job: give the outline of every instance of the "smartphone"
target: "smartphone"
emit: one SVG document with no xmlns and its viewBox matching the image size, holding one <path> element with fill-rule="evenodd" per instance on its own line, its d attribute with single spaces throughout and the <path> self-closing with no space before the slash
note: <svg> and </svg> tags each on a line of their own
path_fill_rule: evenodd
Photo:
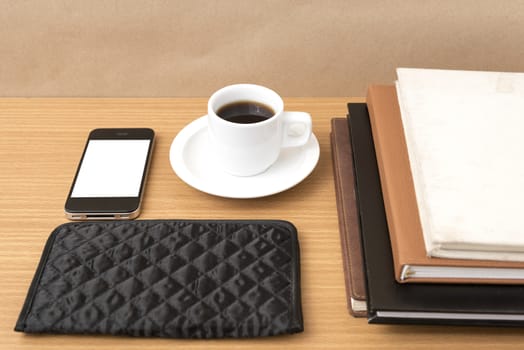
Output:
<svg viewBox="0 0 524 350">
<path fill-rule="evenodd" d="M 65 205 L 66 218 L 73 220 L 100 220 L 131 219 L 136 218 L 139 214 L 154 143 L 154 130 L 147 128 L 112 128 L 91 130 Z"/>
</svg>

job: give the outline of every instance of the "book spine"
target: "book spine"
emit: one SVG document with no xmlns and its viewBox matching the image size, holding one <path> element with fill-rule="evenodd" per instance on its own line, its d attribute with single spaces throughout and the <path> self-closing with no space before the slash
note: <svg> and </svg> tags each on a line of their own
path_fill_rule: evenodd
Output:
<svg viewBox="0 0 524 350">
<path fill-rule="evenodd" d="M 394 214 L 395 210 L 395 206 L 392 203 L 391 187 L 389 183 L 388 178 L 385 173 L 385 168 L 384 164 L 386 160 L 384 156 L 382 139 L 380 130 L 377 126 L 377 118 L 379 118 L 376 112 L 373 101 L 373 92 L 372 87 L 369 87 L 366 99 L 368 106 L 371 127 L 379 171 L 380 181 L 383 195 L 387 221 L 392 249 L 394 263 L 395 277 L 398 282 L 403 282 L 401 278 L 402 268 L 400 253 L 400 243 L 397 239 L 397 235 L 401 232 L 397 225 Z"/>
</svg>

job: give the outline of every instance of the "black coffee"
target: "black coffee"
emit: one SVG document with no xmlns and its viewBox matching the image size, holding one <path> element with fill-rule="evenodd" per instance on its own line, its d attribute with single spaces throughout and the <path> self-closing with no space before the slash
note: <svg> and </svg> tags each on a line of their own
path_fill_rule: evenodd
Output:
<svg viewBox="0 0 524 350">
<path fill-rule="evenodd" d="M 258 102 L 250 101 L 240 101 L 225 105 L 218 109 L 217 115 L 223 119 L 235 123 L 244 124 L 257 123 L 269 119 L 275 114 L 271 107 Z"/>
</svg>

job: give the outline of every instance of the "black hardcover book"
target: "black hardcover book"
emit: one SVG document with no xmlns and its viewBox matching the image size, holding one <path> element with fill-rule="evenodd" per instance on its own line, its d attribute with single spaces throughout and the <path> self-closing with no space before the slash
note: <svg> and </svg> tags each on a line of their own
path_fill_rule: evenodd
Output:
<svg viewBox="0 0 524 350">
<path fill-rule="evenodd" d="M 365 103 L 348 103 L 349 115 L 348 121 L 353 149 L 356 193 L 359 212 L 367 287 L 368 319 L 369 323 L 404 323 L 427 324 L 472 325 L 524 326 L 524 285 L 444 284 L 398 284 L 395 279 L 392 255 L 378 169 L 367 108 Z"/>
</svg>

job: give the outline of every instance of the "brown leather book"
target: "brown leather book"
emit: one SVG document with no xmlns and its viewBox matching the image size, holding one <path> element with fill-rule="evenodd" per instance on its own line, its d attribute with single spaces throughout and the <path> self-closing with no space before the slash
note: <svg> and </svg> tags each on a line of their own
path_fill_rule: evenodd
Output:
<svg viewBox="0 0 524 350">
<path fill-rule="evenodd" d="M 339 224 L 347 302 L 349 312 L 356 317 L 367 317 L 365 281 L 359 224 L 354 187 L 353 163 L 351 146 L 348 125 L 346 118 L 332 118 L 331 123 L 332 128 L 331 135 L 332 157 L 334 174 L 334 178 Z"/>
<path fill-rule="evenodd" d="M 368 90 L 367 101 L 380 176 L 394 261 L 395 277 L 398 282 L 477 283 L 491 283 L 524 284 L 524 262 L 511 262 L 480 260 L 465 260 L 429 257 L 426 253 L 407 148 L 395 86 L 371 85 Z"/>
</svg>

